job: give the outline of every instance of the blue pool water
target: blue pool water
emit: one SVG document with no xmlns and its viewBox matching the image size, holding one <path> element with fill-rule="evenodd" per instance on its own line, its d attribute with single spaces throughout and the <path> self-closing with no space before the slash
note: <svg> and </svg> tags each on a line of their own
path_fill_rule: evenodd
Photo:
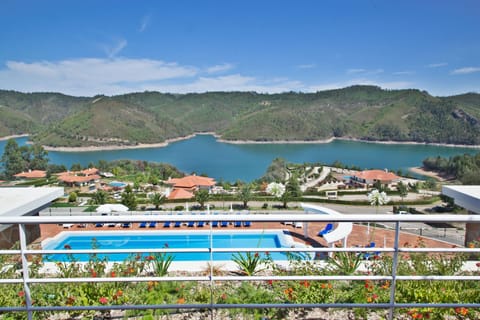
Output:
<svg viewBox="0 0 480 320">
<path fill-rule="evenodd" d="M 135 256 L 135 249 L 141 249 L 152 248 L 159 249 L 167 247 L 171 249 L 210 248 L 210 232 L 204 232 L 95 232 L 64 232 L 57 238 L 53 239 L 44 245 L 44 249 L 53 250 L 71 249 L 75 250 L 90 249 L 94 246 L 98 249 L 131 249 Z M 256 232 L 213 232 L 213 248 L 275 248 L 290 247 L 292 243 L 289 236 L 280 231 Z M 210 259 L 210 252 L 190 253 L 176 253 L 171 253 L 174 257 L 174 261 L 204 261 Z M 99 258 L 107 257 L 109 261 L 123 261 L 133 254 L 114 253 L 112 254 L 98 254 Z M 232 252 L 218 252 L 213 254 L 213 260 L 218 261 L 232 260 Z M 66 254 L 51 254 L 46 258 L 52 261 L 68 261 Z M 287 260 L 286 254 L 279 252 L 272 252 L 271 255 L 273 260 Z M 89 254 L 75 254 L 74 258 L 78 261 L 89 261 Z M 144 252 L 143 256 L 150 255 Z"/>
<path fill-rule="evenodd" d="M 109 186 L 114 187 L 122 188 L 126 186 L 126 183 L 115 181 L 113 181 L 109 183 Z"/>
</svg>

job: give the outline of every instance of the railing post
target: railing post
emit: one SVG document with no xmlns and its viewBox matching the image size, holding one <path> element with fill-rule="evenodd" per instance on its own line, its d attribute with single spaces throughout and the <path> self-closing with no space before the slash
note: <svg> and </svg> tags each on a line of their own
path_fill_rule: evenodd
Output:
<svg viewBox="0 0 480 320">
<path fill-rule="evenodd" d="M 19 224 L 20 253 L 21 257 L 22 265 L 22 272 L 24 291 L 25 302 L 27 313 L 28 320 L 33 320 L 33 314 L 31 310 L 32 304 L 30 288 L 28 284 L 29 282 L 29 270 L 27 257 L 25 253 L 27 249 L 27 245 L 25 228 L 25 224 Z"/>
<path fill-rule="evenodd" d="M 213 273 L 213 267 L 214 269 L 213 260 L 214 262 L 213 255 L 213 249 L 212 251 L 213 245 L 213 225 L 212 227 L 213 222 L 211 219 L 209 224 L 210 228 L 210 241 L 209 246 L 210 254 L 209 258 L 210 258 L 209 264 L 210 262 L 210 312 L 210 316 L 211 320 L 214 320 L 213 313 L 214 296 L 213 294 L 214 290 Z M 209 208 L 209 205 L 207 205 L 208 211 L 211 215 Z"/>
<path fill-rule="evenodd" d="M 400 223 L 398 220 L 395 224 L 395 229 L 394 250 L 392 262 L 392 271 L 391 269 L 392 280 L 390 290 L 390 306 L 388 318 L 389 320 L 393 320 L 395 305 L 396 281 L 399 249 L 400 227 Z"/>
</svg>

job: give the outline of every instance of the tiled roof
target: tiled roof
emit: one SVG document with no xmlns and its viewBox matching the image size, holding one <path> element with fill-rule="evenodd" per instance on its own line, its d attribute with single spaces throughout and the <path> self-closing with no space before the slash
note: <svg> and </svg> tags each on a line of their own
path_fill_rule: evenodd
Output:
<svg viewBox="0 0 480 320">
<path fill-rule="evenodd" d="M 33 170 L 26 172 L 22 172 L 14 175 L 15 177 L 24 178 L 31 178 L 29 179 L 36 178 L 42 178 L 46 177 L 46 171 L 42 170 Z"/>
<path fill-rule="evenodd" d="M 213 186 L 216 184 L 215 180 L 212 178 L 193 175 L 189 176 L 188 176 L 181 178 L 173 178 L 169 179 L 166 183 L 172 185 L 177 188 L 191 188 L 199 186 L 209 186 L 207 187 Z"/>
<path fill-rule="evenodd" d="M 168 198 L 169 200 L 182 199 L 190 199 L 194 197 L 194 194 L 190 192 L 183 189 L 173 189 L 169 195 Z"/>
<path fill-rule="evenodd" d="M 382 170 L 366 170 L 358 173 L 354 174 L 354 176 L 361 179 L 370 180 L 390 181 L 395 180 L 400 178 L 396 175 L 394 173 Z"/>
<path fill-rule="evenodd" d="M 80 171 L 85 175 L 89 175 L 98 174 L 99 172 L 100 171 L 96 168 L 90 168 Z"/>
<path fill-rule="evenodd" d="M 68 183 L 83 183 L 91 181 L 100 179 L 100 176 L 98 175 L 81 176 L 77 176 L 69 174 L 65 174 L 58 177 L 59 180 Z"/>
</svg>

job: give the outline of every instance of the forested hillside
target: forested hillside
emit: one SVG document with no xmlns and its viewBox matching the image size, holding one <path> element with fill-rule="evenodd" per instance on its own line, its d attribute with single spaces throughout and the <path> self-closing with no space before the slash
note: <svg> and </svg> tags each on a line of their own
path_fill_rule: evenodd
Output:
<svg viewBox="0 0 480 320">
<path fill-rule="evenodd" d="M 10 91 L 0 91 L 0 136 L 29 133 L 35 142 L 50 146 L 131 145 L 142 143 L 156 143 L 198 132 L 215 132 L 226 140 L 250 140 L 254 141 L 297 140 L 310 141 L 338 137 L 371 140 L 413 141 L 418 142 L 480 145 L 480 94 L 471 93 L 448 97 L 434 97 L 423 91 L 415 90 L 385 90 L 372 86 L 353 86 L 348 88 L 310 93 L 261 94 L 253 92 L 213 92 L 198 94 L 167 94 L 155 92 L 134 93 L 116 96 L 73 97 L 55 93 L 37 93 L 29 94 Z"/>
</svg>

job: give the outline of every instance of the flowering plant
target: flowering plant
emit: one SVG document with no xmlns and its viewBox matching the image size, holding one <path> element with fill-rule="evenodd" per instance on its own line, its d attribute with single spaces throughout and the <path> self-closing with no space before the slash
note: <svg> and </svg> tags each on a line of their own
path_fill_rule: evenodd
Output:
<svg viewBox="0 0 480 320">
<path fill-rule="evenodd" d="M 283 194 L 284 194 L 286 190 L 285 185 L 281 184 L 283 183 L 271 182 L 273 183 L 269 183 L 266 189 L 266 191 L 267 193 L 272 195 L 277 198 L 281 198 Z"/>
</svg>

